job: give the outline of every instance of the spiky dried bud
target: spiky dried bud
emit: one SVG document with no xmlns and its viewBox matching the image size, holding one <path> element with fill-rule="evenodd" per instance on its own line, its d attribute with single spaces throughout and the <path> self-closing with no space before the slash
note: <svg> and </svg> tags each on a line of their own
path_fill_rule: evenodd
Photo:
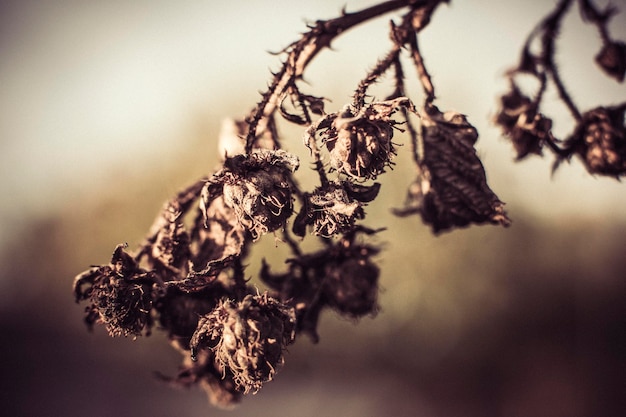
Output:
<svg viewBox="0 0 626 417">
<path fill-rule="evenodd" d="M 346 106 L 342 112 L 329 114 L 311 126 L 310 130 L 305 137 L 305 143 L 311 148 L 309 141 L 314 140 L 315 133 L 319 134 L 330 154 L 330 164 L 332 168 L 351 177 L 362 180 L 367 179 L 374 179 L 392 164 L 392 160 L 396 153 L 395 147 L 392 141 L 395 122 L 390 118 L 399 107 L 413 107 L 407 98 L 402 97 L 397 99 L 372 103 L 357 110 L 350 106 Z"/>
<path fill-rule="evenodd" d="M 626 44 L 618 41 L 610 41 L 605 43 L 600 51 L 595 58 L 596 62 L 609 76 L 614 78 L 619 82 L 623 82 L 626 74 Z"/>
<path fill-rule="evenodd" d="M 284 360 L 283 353 L 286 346 L 294 341 L 296 321 L 294 309 L 266 295 L 247 295 L 239 302 L 223 298 L 214 310 L 201 318 L 198 327 L 191 340 L 192 358 L 197 357 L 198 351 L 204 348 L 211 348 L 220 364 L 232 372 L 234 381 L 238 388 L 245 393 L 258 391 L 265 382 L 271 381 Z"/>
<path fill-rule="evenodd" d="M 206 210 L 219 193 L 213 190 L 221 188 L 225 205 L 233 209 L 239 223 L 245 228 L 250 231 L 253 237 L 257 239 L 260 235 L 283 228 L 293 209 L 290 175 L 298 168 L 299 162 L 297 157 L 282 150 L 259 150 L 246 155 L 238 155 L 226 159 L 223 169 L 212 177 L 207 184 L 203 193 L 202 207 Z"/>
<path fill-rule="evenodd" d="M 589 173 L 618 177 L 626 175 L 626 128 L 624 124 L 624 114 L 626 106 L 617 107 L 598 107 L 583 114 L 581 120 L 570 137 L 565 141 L 565 146 L 574 150 L 582 159 Z"/>
<path fill-rule="evenodd" d="M 395 151 L 391 139 L 393 135 L 393 128 L 387 121 L 359 119 L 348 113 L 334 121 L 335 133 L 328 135 L 324 142 L 330 153 L 330 164 L 334 169 L 359 178 L 375 178 L 384 171 L 385 167 L 389 165 Z"/>
<path fill-rule="evenodd" d="M 151 313 L 153 302 L 153 285 L 156 280 L 154 274 L 141 269 L 129 254 L 124 251 L 125 245 L 118 245 L 113 254 L 110 265 L 106 265 L 92 268 L 77 276 L 74 282 L 74 292 L 77 302 L 88 299 L 91 303 L 86 309 L 85 321 L 91 329 L 95 323 L 103 323 L 111 336 L 138 336 L 145 332 L 149 334 L 152 322 Z M 91 286 L 83 291 L 82 286 L 86 284 Z"/>
<path fill-rule="evenodd" d="M 328 237 L 351 230 L 354 226 L 356 221 L 364 217 L 363 204 L 371 201 L 377 196 L 381 184 L 376 183 L 369 187 L 345 182 L 332 182 L 319 187 L 312 193 L 305 195 L 304 205 L 294 221 L 293 230 L 296 235 L 304 236 L 307 225 L 313 225 L 313 232 L 317 235 Z"/>
<path fill-rule="evenodd" d="M 501 107 L 495 119 L 495 123 L 501 127 L 505 136 L 510 139 L 517 153 L 517 160 L 521 160 L 530 154 L 542 155 L 542 148 L 546 140 L 549 137 L 552 126 L 552 120 L 538 112 L 537 106 L 530 98 L 525 96 L 514 84 L 512 90 L 501 97 Z"/>
</svg>

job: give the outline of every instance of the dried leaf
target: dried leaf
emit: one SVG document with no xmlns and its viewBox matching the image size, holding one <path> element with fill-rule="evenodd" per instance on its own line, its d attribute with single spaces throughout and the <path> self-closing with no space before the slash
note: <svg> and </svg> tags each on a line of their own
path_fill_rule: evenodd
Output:
<svg viewBox="0 0 626 417">
<path fill-rule="evenodd" d="M 413 209 L 406 212 L 396 211 L 396 214 L 410 214 L 417 206 L 424 222 L 431 225 L 435 233 L 457 227 L 463 227 L 473 224 L 491 223 L 507 226 L 511 223 L 504 210 L 504 205 L 487 185 L 484 168 L 476 153 L 474 145 L 478 137 L 477 131 L 461 114 L 453 112 L 442 113 L 435 107 L 430 107 L 422 119 L 423 154 L 420 162 L 421 176 L 413 185 L 419 184 L 419 190 L 410 192 L 406 208 Z"/>
</svg>

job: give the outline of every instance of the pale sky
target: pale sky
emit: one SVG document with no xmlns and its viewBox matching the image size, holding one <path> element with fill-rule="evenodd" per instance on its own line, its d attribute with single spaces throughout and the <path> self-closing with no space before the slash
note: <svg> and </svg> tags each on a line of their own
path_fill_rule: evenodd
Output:
<svg viewBox="0 0 626 417">
<path fill-rule="evenodd" d="M 353 12 L 376 2 L 369 0 L 162 1 L 158 0 L 108 1 L 50 0 L 45 2 L 12 0 L 0 2 L 0 193 L 0 228 L 7 230 L 30 216 L 61 209 L 67 198 L 78 200 L 87 192 L 87 182 L 105 181 L 116 167 L 146 158 L 163 159 L 199 113 L 218 127 L 225 116 L 241 117 L 255 104 L 270 78 L 269 70 L 278 68 L 279 58 L 266 52 L 277 51 L 298 38 L 307 21 L 336 17 L 344 4 Z M 489 121 L 497 107 L 497 96 L 506 86 L 501 74 L 516 62 L 520 46 L 534 25 L 551 9 L 553 2 L 508 0 L 455 0 L 439 9 L 421 39 L 421 47 L 437 90 L 441 110 L 456 110 L 466 114 L 480 132 L 479 148 L 493 189 L 503 198 L 535 200 L 551 213 L 600 215 L 625 219 L 626 188 L 609 178 L 590 178 L 577 162 L 563 166 L 554 178 L 550 178 L 551 157 L 512 165 L 513 152 Z M 365 72 L 388 50 L 387 25 L 392 14 L 350 31 L 335 42 L 335 52 L 324 51 L 311 66 L 307 78 L 312 93 L 334 95 L 330 110 L 341 107 Z M 564 43 L 558 56 L 576 103 L 584 110 L 602 104 L 612 104 L 626 100 L 626 86 L 596 73 L 592 58 L 600 46 L 593 28 L 581 26 L 577 10 L 573 10 L 562 33 Z M 610 31 L 616 37 L 626 41 L 626 15 L 617 16 Z M 567 119 L 560 126 L 557 118 L 555 130 L 570 131 Z"/>
</svg>

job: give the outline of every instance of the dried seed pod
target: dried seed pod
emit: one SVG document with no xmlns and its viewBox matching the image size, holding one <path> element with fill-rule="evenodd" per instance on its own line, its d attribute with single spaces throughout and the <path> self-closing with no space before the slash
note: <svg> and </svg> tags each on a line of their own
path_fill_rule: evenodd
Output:
<svg viewBox="0 0 626 417">
<path fill-rule="evenodd" d="M 565 142 L 566 148 L 571 149 L 580 156 L 589 173 L 618 177 L 626 175 L 626 128 L 624 124 L 624 114 L 626 106 L 616 107 L 598 107 L 583 114 L 582 119 L 575 129 L 573 133 Z"/>
<path fill-rule="evenodd" d="M 118 245 L 113 254 L 110 265 L 106 265 L 92 268 L 77 276 L 74 281 L 74 292 L 77 302 L 88 299 L 91 303 L 86 309 L 85 322 L 91 329 L 95 323 L 103 323 L 111 336 L 138 336 L 144 333 L 149 334 L 152 323 L 151 312 L 153 304 L 153 284 L 157 281 L 157 277 L 152 273 L 139 268 L 131 256 L 124 251 L 125 245 Z M 83 291 L 82 286 L 86 284 L 91 285 L 88 289 Z"/>
<path fill-rule="evenodd" d="M 203 192 L 202 207 L 205 211 L 219 194 L 223 195 L 225 205 L 233 209 L 238 222 L 256 238 L 265 233 L 274 231 L 284 226 L 293 209 L 290 175 L 298 168 L 299 163 L 298 158 L 282 150 L 259 150 L 247 155 L 237 155 L 231 158 L 227 158 L 224 164 L 224 169 L 214 175 L 207 184 Z"/>
<path fill-rule="evenodd" d="M 313 193 L 305 195 L 304 205 L 294 221 L 293 230 L 296 235 L 304 236 L 307 225 L 313 225 L 313 232 L 317 235 L 328 237 L 351 230 L 354 226 L 356 221 L 363 218 L 365 214 L 363 208 L 364 204 L 374 199 L 380 188 L 380 184 L 376 183 L 369 187 L 339 181 L 326 184 L 317 188 Z"/>
<path fill-rule="evenodd" d="M 501 96 L 501 107 L 495 119 L 495 123 L 501 127 L 505 136 L 510 139 L 517 153 L 517 160 L 521 160 L 530 154 L 542 155 L 542 148 L 545 142 L 549 137 L 552 124 L 551 119 L 547 118 L 542 114 L 538 112 L 537 106 L 514 85 L 508 94 Z"/>
<path fill-rule="evenodd" d="M 595 58 L 596 62 L 609 76 L 615 78 L 620 84 L 624 80 L 626 73 L 626 44 L 618 41 L 610 41 L 605 43 L 600 51 Z"/>
<path fill-rule="evenodd" d="M 198 327 L 191 340 L 192 359 L 197 357 L 199 350 L 210 347 L 215 353 L 217 361 L 232 372 L 234 381 L 238 388 L 245 393 L 258 391 L 265 382 L 271 381 L 284 360 L 283 351 L 287 345 L 294 341 L 296 320 L 294 309 L 265 294 L 256 296 L 248 295 L 238 302 L 224 298 L 213 311 L 201 318 Z"/>
</svg>

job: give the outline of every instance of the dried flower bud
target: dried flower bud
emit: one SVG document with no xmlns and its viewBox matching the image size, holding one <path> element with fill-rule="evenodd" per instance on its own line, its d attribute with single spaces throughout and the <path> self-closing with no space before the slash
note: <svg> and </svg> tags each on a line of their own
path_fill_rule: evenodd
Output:
<svg viewBox="0 0 626 417">
<path fill-rule="evenodd" d="M 380 188 L 380 184 L 376 183 L 370 187 L 362 186 L 345 182 L 334 182 L 319 187 L 312 193 L 305 196 L 304 206 L 294 221 L 293 230 L 296 235 L 304 236 L 307 225 L 313 225 L 314 234 L 328 237 L 340 233 L 345 233 L 353 228 L 356 221 L 364 217 L 363 205 L 375 198 Z"/>
<path fill-rule="evenodd" d="M 624 80 L 626 73 L 626 44 L 618 41 L 611 41 L 605 43 L 603 47 L 596 56 L 595 59 L 598 65 L 610 76 L 614 78 L 620 83 Z"/>
<path fill-rule="evenodd" d="M 324 286 L 324 292 L 329 306 L 346 315 L 356 318 L 369 314 L 376 313 L 377 307 L 379 268 L 369 259 L 370 251 L 367 247 L 359 247 L 352 256 L 348 257 L 337 263 L 327 265 L 326 279 Z"/>
<path fill-rule="evenodd" d="M 386 167 L 392 164 L 392 160 L 396 153 L 392 139 L 394 122 L 391 118 L 392 114 L 400 107 L 413 107 L 408 99 L 404 97 L 392 100 L 372 103 L 358 110 L 358 111 L 347 105 L 341 113 L 334 113 L 327 115 L 311 126 L 310 130 L 305 136 L 305 143 L 311 148 L 310 141 L 314 139 L 315 133 L 319 133 L 330 154 L 330 163 L 331 167 L 341 173 L 360 179 L 374 179 L 379 175 L 384 172 Z"/>
<path fill-rule="evenodd" d="M 271 288 L 278 292 L 280 299 L 290 300 L 290 304 L 295 306 L 297 318 L 297 330 L 309 334 L 314 342 L 318 342 L 317 325 L 319 315 L 324 307 L 331 307 L 341 314 L 356 318 L 377 312 L 378 282 L 379 270 L 370 258 L 380 251 L 373 246 L 353 243 L 358 231 L 370 234 L 377 232 L 356 226 L 351 232 L 345 235 L 338 241 L 320 251 L 309 254 L 304 254 L 288 261 L 290 269 L 284 273 L 272 273 L 268 264 L 264 262 L 260 278 Z"/>
<path fill-rule="evenodd" d="M 582 114 L 582 121 L 578 124 L 570 138 L 566 139 L 565 146 L 575 151 L 582 159 L 588 172 L 595 174 L 605 175 L 618 177 L 626 175 L 626 129 L 624 125 L 624 114 L 626 106 L 619 107 L 599 107 Z"/>
<path fill-rule="evenodd" d="M 200 317 L 210 312 L 221 298 L 228 296 L 226 289 L 218 282 L 210 286 L 203 288 L 199 291 L 189 292 L 173 286 L 168 287 L 164 295 L 155 302 L 155 308 L 159 315 L 158 318 L 160 326 L 168 333 L 168 337 L 179 349 L 189 351 L 190 347 L 189 343 L 191 338 L 197 327 L 198 323 Z"/>
<path fill-rule="evenodd" d="M 334 125 L 336 130 L 336 135 L 330 135 L 325 139 L 325 143 L 330 153 L 330 163 L 333 168 L 349 175 L 361 178 L 375 178 L 380 174 L 384 172 L 384 168 L 389 165 L 395 151 L 391 139 L 393 135 L 393 129 L 389 122 L 377 120 L 359 119 L 348 113 L 343 117 L 335 119 Z"/>
<path fill-rule="evenodd" d="M 283 349 L 294 340 L 296 320 L 294 309 L 265 294 L 256 296 L 248 295 L 238 302 L 224 298 L 213 311 L 201 318 L 198 327 L 191 340 L 192 359 L 197 357 L 199 350 L 207 347 L 212 349 L 218 362 L 232 372 L 234 381 L 238 388 L 245 393 L 258 391 L 264 383 L 272 380 L 277 370 L 283 364 Z"/>
<path fill-rule="evenodd" d="M 520 160 L 530 154 L 542 155 L 542 148 L 545 141 L 549 136 L 552 125 L 551 119 L 547 118 L 537 111 L 537 106 L 514 85 L 512 91 L 501 97 L 501 108 L 496 117 L 495 122 L 500 125 L 504 133 L 512 142 L 517 154 L 517 160 Z"/>
<path fill-rule="evenodd" d="M 152 322 L 151 313 L 153 301 L 153 294 L 152 287 L 156 280 L 154 275 L 138 267 L 133 258 L 124 251 L 125 245 L 118 245 L 114 251 L 110 265 L 106 265 L 92 268 L 77 276 L 74 282 L 74 292 L 77 301 L 90 300 L 91 305 L 87 307 L 85 320 L 90 329 L 94 323 L 103 323 L 111 336 L 139 336 L 144 332 L 149 333 Z M 91 284 L 87 290 L 82 290 L 83 284 Z"/>
<path fill-rule="evenodd" d="M 219 192 L 213 190 L 221 188 L 225 205 L 233 209 L 239 223 L 245 228 L 251 232 L 254 238 L 266 233 L 274 231 L 284 226 L 293 209 L 290 177 L 291 173 L 297 169 L 299 164 L 297 157 L 282 150 L 260 150 L 247 155 L 237 155 L 231 158 L 227 158 L 224 164 L 224 169 L 214 175 L 207 184 L 203 192 L 202 207 L 206 210 Z"/>
</svg>

